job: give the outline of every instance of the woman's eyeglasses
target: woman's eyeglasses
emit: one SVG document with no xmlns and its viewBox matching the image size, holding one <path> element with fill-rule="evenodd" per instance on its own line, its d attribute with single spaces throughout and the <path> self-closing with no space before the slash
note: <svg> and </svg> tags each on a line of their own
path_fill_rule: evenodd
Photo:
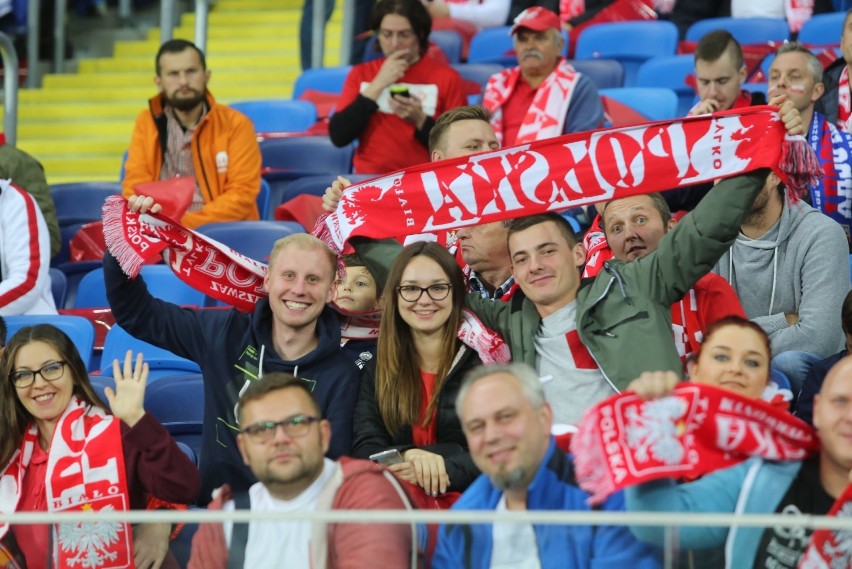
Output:
<svg viewBox="0 0 852 569">
<path fill-rule="evenodd" d="M 452 287 L 449 283 L 432 284 L 428 287 L 421 287 L 413 285 L 402 285 L 397 287 L 397 291 L 402 299 L 408 302 L 415 302 L 419 300 L 424 292 L 434 301 L 439 301 L 447 298 Z"/>
<path fill-rule="evenodd" d="M 63 377 L 66 361 L 59 361 L 57 362 L 49 362 L 37 370 L 22 369 L 11 372 L 10 377 L 16 388 L 25 388 L 30 386 L 34 383 L 36 375 L 40 375 L 44 380 L 50 382 L 55 381 Z"/>
</svg>

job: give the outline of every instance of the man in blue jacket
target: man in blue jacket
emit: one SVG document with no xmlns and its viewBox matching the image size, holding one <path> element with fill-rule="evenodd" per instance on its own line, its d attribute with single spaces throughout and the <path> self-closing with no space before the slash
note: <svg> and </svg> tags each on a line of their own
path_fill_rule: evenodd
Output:
<svg viewBox="0 0 852 569">
<path fill-rule="evenodd" d="M 308 234 L 294 234 L 277 241 L 272 250 L 264 287 L 269 296 L 259 301 L 251 314 L 235 310 L 203 310 L 184 308 L 151 297 L 141 276 L 128 280 L 113 255 L 105 254 L 104 269 L 108 300 L 117 323 L 135 337 L 199 363 L 204 379 L 204 425 L 200 463 L 202 482 L 201 503 L 206 504 L 211 498 L 211 491 L 227 483 L 236 492 L 246 491 L 256 480 L 241 458 L 236 441 L 239 428 L 235 412 L 239 396 L 249 383 L 272 371 L 290 373 L 308 383 L 322 413 L 331 423 L 333 435 L 327 455 L 334 459 L 350 452 L 353 412 L 358 390 L 359 369 L 340 352 L 340 326 L 335 314 L 326 304 L 331 300 L 336 274 L 336 256 L 325 244 Z M 129 199 L 131 211 L 156 213 L 160 207 L 149 197 L 136 196 Z M 186 405 L 201 405 L 201 402 L 187 401 Z"/>
<path fill-rule="evenodd" d="M 474 461 L 483 473 L 464 493 L 452 508 L 459 510 L 568 510 L 589 511 L 588 494 L 577 487 L 571 459 L 557 447 L 551 435 L 552 412 L 545 400 L 540 380 L 530 366 L 517 364 L 483 366 L 472 371 L 465 380 L 456 399 L 456 406 Z M 442 525 L 432 565 L 437 569 L 458 568 L 542 568 L 576 569 L 596 567 L 614 567 L 629 563 L 633 569 L 657 568 L 659 564 L 650 549 L 638 542 L 626 528 L 610 526 L 568 526 L 499 523 L 491 525 Z M 623 497 L 619 492 L 602 505 L 604 510 L 623 510 Z"/>
</svg>

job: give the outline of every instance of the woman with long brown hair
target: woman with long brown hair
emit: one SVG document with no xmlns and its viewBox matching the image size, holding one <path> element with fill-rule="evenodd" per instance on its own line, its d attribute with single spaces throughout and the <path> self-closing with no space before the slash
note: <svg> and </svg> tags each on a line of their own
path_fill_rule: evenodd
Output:
<svg viewBox="0 0 852 569">
<path fill-rule="evenodd" d="M 376 359 L 365 367 L 354 417 L 353 456 L 363 458 L 392 449 L 399 451 L 402 461 L 388 467 L 399 478 L 418 485 L 432 496 L 449 491 L 463 491 L 479 473 L 468 453 L 466 440 L 455 410 L 455 400 L 464 372 L 482 363 L 479 354 L 459 340 L 458 331 L 463 319 L 465 285 L 462 273 L 451 254 L 437 243 L 417 242 L 404 248 L 391 267 L 385 286 L 385 306 L 381 320 Z"/>
<path fill-rule="evenodd" d="M 200 482 L 199 472 L 173 441 L 164 427 L 144 411 L 143 404 L 148 368 L 139 355 L 134 366 L 129 351 L 121 368 L 116 360 L 112 363 L 116 387 L 106 389 L 111 413 L 93 391 L 84 362 L 68 336 L 54 326 L 43 324 L 20 329 L 10 340 L 3 355 L 0 424 L 0 510 L 4 513 L 30 511 L 117 511 L 146 508 L 152 498 L 175 503 L 192 503 L 198 494 Z M 165 551 L 156 554 L 146 547 L 143 553 L 133 548 L 150 524 L 133 528 L 123 523 L 93 521 L 77 524 L 0 526 L 0 544 L 15 556 L 25 559 L 28 569 L 71 566 L 82 558 L 103 568 L 129 566 L 134 557 L 137 568 L 161 564 Z M 150 547 L 153 537 L 143 538 Z"/>
</svg>

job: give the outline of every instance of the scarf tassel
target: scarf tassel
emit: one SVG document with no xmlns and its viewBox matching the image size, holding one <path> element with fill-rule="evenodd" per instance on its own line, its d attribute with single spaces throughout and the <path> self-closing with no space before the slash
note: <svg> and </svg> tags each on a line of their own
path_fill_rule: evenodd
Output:
<svg viewBox="0 0 852 569">
<path fill-rule="evenodd" d="M 786 135 L 782 144 L 782 157 L 779 166 L 780 171 L 786 178 L 788 203 L 794 203 L 808 194 L 811 187 L 818 184 L 821 170 L 817 157 L 805 138 L 801 136 Z"/>
<path fill-rule="evenodd" d="M 124 214 L 126 207 L 126 200 L 120 195 L 108 197 L 103 206 L 103 228 L 105 243 L 109 251 L 117 260 L 125 274 L 132 278 L 139 274 L 144 264 L 145 260 L 131 245 L 124 233 Z"/>
</svg>

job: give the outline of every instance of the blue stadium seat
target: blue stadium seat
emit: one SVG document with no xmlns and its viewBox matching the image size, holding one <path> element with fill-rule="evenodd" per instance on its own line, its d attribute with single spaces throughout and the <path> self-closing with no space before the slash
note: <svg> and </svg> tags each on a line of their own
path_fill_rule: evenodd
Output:
<svg viewBox="0 0 852 569">
<path fill-rule="evenodd" d="M 612 59 L 575 59 L 570 62 L 573 67 L 580 73 L 585 75 L 590 78 L 598 89 L 623 87 L 625 70 L 619 61 Z"/>
<path fill-rule="evenodd" d="M 141 274 L 145 281 L 149 291 L 154 297 L 183 306 L 204 306 L 205 294 L 191 287 L 179 279 L 170 268 L 165 265 L 147 265 L 142 268 Z M 109 306 L 106 294 L 103 267 L 99 267 L 86 274 L 80 281 L 74 304 L 74 308 L 100 308 Z"/>
<path fill-rule="evenodd" d="M 728 30 L 741 45 L 760 44 L 772 41 L 781 43 L 788 39 L 790 31 L 786 19 L 776 18 L 743 18 L 724 17 L 720 18 L 710 18 L 697 21 L 688 28 L 684 40 L 697 42 L 708 32 L 718 29 Z M 834 34 L 839 38 L 840 28 Z"/>
<path fill-rule="evenodd" d="M 81 316 L 65 315 L 18 315 L 4 317 L 7 328 L 7 340 L 23 327 L 39 324 L 49 324 L 58 328 L 68 335 L 72 342 L 77 348 L 88 370 L 92 361 L 95 333 L 94 327 L 91 321 Z"/>
<path fill-rule="evenodd" d="M 483 89 L 489 78 L 493 75 L 502 71 L 505 68 L 501 65 L 493 63 L 469 63 L 465 64 L 455 64 L 451 66 L 455 69 L 463 79 L 479 84 Z"/>
<path fill-rule="evenodd" d="M 678 98 L 678 116 L 686 116 L 693 105 L 696 97 L 696 91 L 694 87 L 686 83 L 686 79 L 694 73 L 694 57 L 690 55 L 678 55 L 676 56 L 656 57 L 645 62 L 638 68 L 636 83 L 636 87 L 663 87 L 671 89 L 675 92 Z"/>
<path fill-rule="evenodd" d="M 252 122 L 257 133 L 297 132 L 303 132 L 315 124 L 317 120 L 317 112 L 314 104 L 307 101 L 281 99 L 277 100 L 243 101 L 231 103 L 230 107 L 246 115 Z"/>
<path fill-rule="evenodd" d="M 200 368 L 195 362 L 178 356 L 167 350 L 158 347 L 133 337 L 117 324 L 112 326 L 106 336 L 101 363 L 101 375 L 108 377 L 112 377 L 112 362 L 116 359 L 120 362 L 124 361 L 125 355 L 128 350 L 132 351 L 134 355 L 141 352 L 149 367 L 149 384 L 167 376 L 188 373 L 200 373 Z"/>
<path fill-rule="evenodd" d="M 446 57 L 450 64 L 461 62 L 462 38 L 455 30 L 434 30 L 430 33 L 429 40 L 439 47 Z"/>
<path fill-rule="evenodd" d="M 268 263 L 268 257 L 274 243 L 278 239 L 293 233 L 304 232 L 302 226 L 294 222 L 268 221 L 239 221 L 207 224 L 195 229 L 198 233 L 217 241 L 261 263 Z"/>
<path fill-rule="evenodd" d="M 808 45 L 836 45 L 839 43 L 845 18 L 845 13 L 840 12 L 836 13 L 818 14 L 812 16 L 805 23 L 801 29 L 797 38 L 799 42 Z"/>
<path fill-rule="evenodd" d="M 481 30 L 472 37 L 468 52 L 468 63 L 495 63 L 505 66 L 512 66 L 517 65 L 513 44 L 513 40 L 509 33 L 511 26 L 501 26 L 503 27 L 488 28 Z"/>
<path fill-rule="evenodd" d="M 606 96 L 632 108 L 646 117 L 650 120 L 664 120 L 677 118 L 678 102 L 677 96 L 673 90 L 665 88 L 637 87 L 625 87 L 614 89 L 603 89 L 598 92 L 602 97 Z"/>
<path fill-rule="evenodd" d="M 352 144 L 339 148 L 333 145 L 327 135 L 265 139 L 259 143 L 262 155 L 262 165 L 264 170 L 268 169 L 273 173 L 278 172 L 288 174 L 294 179 L 303 175 L 313 174 L 330 173 L 334 175 L 352 172 L 352 159 L 354 152 L 354 148 Z"/>
<path fill-rule="evenodd" d="M 80 224 L 101 219 L 103 204 L 107 197 L 121 193 L 121 185 L 117 182 L 84 182 L 78 183 L 55 184 L 51 186 L 51 193 L 53 198 L 60 227 L 75 224 Z"/>
<path fill-rule="evenodd" d="M 268 218 L 270 212 L 271 198 L 271 189 L 269 184 L 265 179 L 261 178 L 260 189 L 256 201 L 260 219 L 264 220 Z"/>
<path fill-rule="evenodd" d="M 162 423 L 176 441 L 186 444 L 199 456 L 201 451 L 201 439 L 204 420 L 204 380 L 200 373 L 165 376 L 147 386 L 144 401 L 144 408 Z"/>
<path fill-rule="evenodd" d="M 292 98 L 299 99 L 307 89 L 314 90 L 319 92 L 340 94 L 341 93 L 347 76 L 351 70 L 352 66 L 340 66 L 342 67 L 319 68 L 315 68 L 304 70 L 296 80 L 294 87 Z"/>
<path fill-rule="evenodd" d="M 781 370 L 774 368 L 770 368 L 770 374 L 769 381 L 775 384 L 779 389 L 783 389 L 792 390 L 791 384 L 788 377 Z M 794 393 L 793 395 L 794 397 L 798 394 Z"/>
<path fill-rule="evenodd" d="M 51 289 L 56 308 L 61 309 L 65 307 L 65 303 L 68 284 L 66 275 L 59 269 L 51 267 L 49 270 L 49 274 L 51 281 Z"/>
<path fill-rule="evenodd" d="M 624 86 L 628 87 L 635 86 L 638 69 L 641 64 L 653 57 L 675 55 L 678 38 L 678 28 L 670 21 L 630 21 L 626 22 L 614 22 L 591 26 L 582 31 L 577 41 L 575 59 L 616 59 L 624 66 Z"/>
</svg>

